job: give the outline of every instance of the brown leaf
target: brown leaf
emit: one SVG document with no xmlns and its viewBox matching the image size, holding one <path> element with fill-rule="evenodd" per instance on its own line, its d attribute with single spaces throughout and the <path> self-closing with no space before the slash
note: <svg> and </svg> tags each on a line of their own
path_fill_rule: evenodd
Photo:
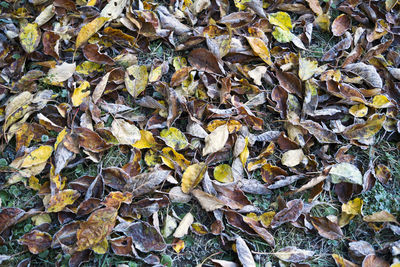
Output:
<svg viewBox="0 0 400 267">
<path fill-rule="evenodd" d="M 287 203 L 287 207 L 275 214 L 275 215 L 271 223 L 271 228 L 275 228 L 287 222 L 293 222 L 297 220 L 301 214 L 303 209 L 303 201 L 299 199 L 294 199 L 296 200 L 292 200 Z"/>
<path fill-rule="evenodd" d="M 83 53 L 86 59 L 92 62 L 100 64 L 114 65 L 114 60 L 106 54 L 100 53 L 100 47 L 96 44 L 88 44 L 83 47 Z"/>
<path fill-rule="evenodd" d="M 131 237 L 134 244 L 137 249 L 143 252 L 157 251 L 161 251 L 165 249 L 166 245 L 163 238 L 159 232 L 152 226 L 146 222 L 137 221 L 137 222 L 132 223 L 122 231 L 128 236 Z"/>
<path fill-rule="evenodd" d="M 270 246 L 274 247 L 275 245 L 275 241 L 273 235 L 270 233 L 264 228 L 256 221 L 250 218 L 245 216 L 243 219 L 257 234 L 267 242 Z"/>
<path fill-rule="evenodd" d="M 28 246 L 29 251 L 33 254 L 38 254 L 44 251 L 51 246 L 52 239 L 51 235 L 46 232 L 38 231 L 39 230 L 34 230 L 28 233 L 27 233 L 21 237 L 18 241 L 19 244 Z"/>
<path fill-rule="evenodd" d="M 127 184 L 124 187 L 123 191 L 127 191 L 131 192 L 134 197 L 140 196 L 144 194 L 148 193 L 152 191 L 160 184 L 165 180 L 166 180 L 170 172 L 171 171 L 163 170 L 157 170 L 152 172 L 140 174 L 128 180 Z"/>
<path fill-rule="evenodd" d="M 221 63 L 220 60 L 218 60 L 216 56 L 206 49 L 202 48 L 199 48 L 192 50 L 189 55 L 188 58 L 189 63 L 198 70 L 200 71 L 204 71 L 210 73 L 220 74 L 224 74 L 224 71 Z"/>
<path fill-rule="evenodd" d="M 112 144 L 107 144 L 97 133 L 89 129 L 85 128 L 75 128 L 74 130 L 77 134 L 78 135 L 79 145 L 88 151 L 96 153 L 104 151 L 110 148 Z"/>
<path fill-rule="evenodd" d="M 288 93 L 294 94 L 300 97 L 301 99 L 303 96 L 303 92 L 302 85 L 300 80 L 295 74 L 288 72 L 282 72 L 278 70 L 276 72 L 276 77 L 278 80 L 281 87 L 285 89 Z"/>
<path fill-rule="evenodd" d="M 332 32 L 334 36 L 341 36 L 349 29 L 351 22 L 350 18 L 345 14 L 341 14 L 333 21 L 332 26 Z"/>
<path fill-rule="evenodd" d="M 362 267 L 373 267 L 377 266 L 384 267 L 388 267 L 391 265 L 383 259 L 373 254 L 369 254 L 371 255 L 366 256 L 362 263 Z"/>
<path fill-rule="evenodd" d="M 324 217 L 311 217 L 311 222 L 316 229 L 317 229 L 319 234 L 324 237 L 333 240 L 339 239 L 343 237 L 343 233 L 339 226 L 335 223 Z"/>
<path fill-rule="evenodd" d="M 1 233 L 5 230 L 11 226 L 15 224 L 25 215 L 25 211 L 21 209 L 17 208 L 3 208 L 0 212 L 0 233 Z"/>
</svg>

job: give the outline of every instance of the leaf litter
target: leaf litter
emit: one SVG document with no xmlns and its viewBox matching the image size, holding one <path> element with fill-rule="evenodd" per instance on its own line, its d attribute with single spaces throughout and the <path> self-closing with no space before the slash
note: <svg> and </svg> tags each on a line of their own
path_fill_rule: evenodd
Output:
<svg viewBox="0 0 400 267">
<path fill-rule="evenodd" d="M 3 251 L 0 260 L 26 266 L 57 252 L 56 266 L 79 266 L 86 262 L 94 263 L 99 255 L 109 254 L 154 266 L 173 266 L 171 252 L 178 258 L 190 248 L 192 234 L 221 241 L 221 251 L 191 260 L 191 265 L 242 266 L 311 266 L 321 257 L 314 245 L 285 243 L 282 231 L 290 230 L 300 237 L 317 238 L 320 248 L 338 241 L 345 247 L 326 251 L 331 258 L 321 266 L 396 266 L 398 260 L 399 208 L 372 210 L 367 195 L 379 186 L 386 190 L 397 185 L 398 174 L 392 164 L 380 160 L 375 151 L 382 142 L 398 142 L 400 127 L 398 112 L 400 100 L 399 2 L 394 0 L 376 1 L 256 1 L 178 1 L 167 3 L 119 0 L 101 1 L 30 1 L 26 3 L 7 1 L 1 2 L 0 63 L 0 117 L 2 128 L 0 242 L 6 249 L 13 242 L 21 247 L 15 255 Z M 15 193 L 16 188 L 29 191 L 34 201 L 28 200 L 26 205 L 15 205 L 3 195 Z M 321 32 L 335 42 L 321 54 L 312 52 Z M 384 243 L 376 244 L 373 240 L 388 231 L 394 235 Z M 335 207 L 333 212 L 321 211 L 320 206 Z M 22 232 L 15 230 L 22 224 L 31 225 Z M 182 205 L 191 206 L 187 211 L 179 210 Z M 91 172 L 81 170 L 82 166 L 90 166 Z M 359 155 L 369 150 L 368 159 Z M 364 229 L 361 235 L 354 225 Z"/>
</svg>

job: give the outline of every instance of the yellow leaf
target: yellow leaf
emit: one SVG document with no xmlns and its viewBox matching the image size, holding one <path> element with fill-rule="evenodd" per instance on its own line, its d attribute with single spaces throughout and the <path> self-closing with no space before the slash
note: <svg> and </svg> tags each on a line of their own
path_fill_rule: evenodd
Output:
<svg viewBox="0 0 400 267">
<path fill-rule="evenodd" d="M 43 214 L 36 215 L 32 217 L 31 218 L 31 219 L 34 225 L 36 226 L 40 225 L 44 223 L 51 223 L 51 218 L 49 214 L 45 213 Z"/>
<path fill-rule="evenodd" d="M 39 182 L 39 179 L 34 176 L 30 176 L 28 181 L 29 185 L 30 188 L 34 190 L 39 191 L 41 188 L 41 186 Z"/>
<path fill-rule="evenodd" d="M 20 31 L 19 37 L 21 45 L 26 52 L 28 53 L 32 53 L 38 46 L 40 42 L 40 31 L 37 23 L 29 23 L 25 25 L 25 26 L 21 28 L 21 33 Z"/>
<path fill-rule="evenodd" d="M 354 105 L 349 109 L 349 113 L 353 115 L 355 117 L 364 117 L 368 112 L 368 107 L 363 104 L 357 104 L 359 105 Z"/>
<path fill-rule="evenodd" d="M 105 238 L 97 244 L 92 247 L 92 250 L 97 254 L 105 254 L 107 252 L 108 248 L 108 243 L 107 238 Z"/>
<path fill-rule="evenodd" d="M 301 80 L 305 81 L 309 79 L 315 74 L 318 69 L 318 62 L 315 60 L 309 60 L 305 58 L 300 57 L 299 60 L 299 76 L 301 79 Z"/>
<path fill-rule="evenodd" d="M 246 137 L 245 140 L 245 146 L 242 152 L 240 153 L 239 157 L 243 165 L 244 167 L 247 161 L 248 155 L 249 157 L 248 141 L 248 137 Z"/>
<path fill-rule="evenodd" d="M 393 106 L 393 105 L 385 95 L 375 95 L 373 99 L 372 106 L 375 108 L 387 108 Z"/>
<path fill-rule="evenodd" d="M 47 208 L 47 212 L 58 212 L 63 210 L 67 205 L 72 205 L 75 201 L 75 200 L 79 198 L 80 194 L 77 190 L 70 189 L 66 189 L 66 190 L 61 191 L 51 197 L 48 204 Z"/>
<path fill-rule="evenodd" d="M 291 30 L 293 26 L 292 27 L 291 19 L 289 14 L 285 12 L 275 12 L 277 13 L 272 13 L 268 14 L 268 18 L 269 22 L 273 25 L 278 26 L 284 29 L 286 28 L 287 29 Z"/>
<path fill-rule="evenodd" d="M 133 65 L 128 68 L 127 69 L 125 75 L 125 85 L 129 93 L 130 94 L 134 97 L 136 97 L 145 90 L 148 83 L 149 76 L 147 70 L 146 66 L 142 65 Z M 133 80 L 129 79 L 131 75 L 135 79 Z"/>
<path fill-rule="evenodd" d="M 163 65 L 161 65 L 157 67 L 153 69 L 152 69 L 149 75 L 149 78 L 148 79 L 150 83 L 158 81 L 161 79 L 163 72 L 162 74 L 162 69 Z"/>
<path fill-rule="evenodd" d="M 83 44 L 93 35 L 102 28 L 102 26 L 110 19 L 108 18 L 102 17 L 98 17 L 92 21 L 82 27 L 76 39 L 75 47 L 75 51 L 77 49 Z"/>
<path fill-rule="evenodd" d="M 228 121 L 222 120 L 214 120 L 207 125 L 207 129 L 209 132 L 213 132 L 217 127 L 227 124 L 229 133 L 233 133 L 238 131 L 241 129 L 242 125 L 239 121 L 233 119 Z"/>
<path fill-rule="evenodd" d="M 293 39 L 293 35 L 290 31 L 290 30 L 286 28 L 276 27 L 272 34 L 277 41 L 282 43 L 286 43 L 291 41 Z"/>
<path fill-rule="evenodd" d="M 270 212 L 266 212 L 259 216 L 259 219 L 263 226 L 265 227 L 269 227 L 270 223 L 271 225 L 272 220 L 274 217 L 276 213 L 275 211 L 268 211 Z"/>
<path fill-rule="evenodd" d="M 179 239 L 177 242 L 173 243 L 173 245 L 172 246 L 175 252 L 178 253 L 184 249 L 185 245 L 184 241 Z"/>
<path fill-rule="evenodd" d="M 44 163 L 49 159 L 51 155 L 53 150 L 52 146 L 49 146 L 45 145 L 47 146 L 42 146 L 32 151 L 23 161 L 21 165 L 21 168 L 26 168 L 43 163 Z"/>
<path fill-rule="evenodd" d="M 315 20 L 315 22 L 322 30 L 329 31 L 330 27 L 330 18 L 329 14 L 319 14 Z"/>
<path fill-rule="evenodd" d="M 335 263 L 336 263 L 338 267 L 358 267 L 360 266 L 349 261 L 337 254 L 332 254 L 333 259 L 334 257 Z"/>
<path fill-rule="evenodd" d="M 154 166 L 162 162 L 160 158 L 156 152 L 152 150 L 150 150 L 145 153 L 145 157 L 144 160 L 147 166 Z"/>
<path fill-rule="evenodd" d="M 185 135 L 178 129 L 174 127 L 170 127 L 169 129 L 165 129 L 160 132 L 160 137 L 165 141 L 166 145 L 176 150 L 181 150 L 187 147 L 188 145 L 188 141 Z"/>
<path fill-rule="evenodd" d="M 175 71 L 177 71 L 182 68 L 185 67 L 187 67 L 187 62 L 186 58 L 185 58 L 181 56 L 177 56 L 173 58 L 173 65 L 175 69 Z"/>
<path fill-rule="evenodd" d="M 183 170 L 184 170 L 190 165 L 190 161 L 186 160 L 184 156 L 181 154 L 177 152 L 172 148 L 168 147 L 166 147 L 162 149 L 162 155 L 160 155 L 161 158 L 165 165 L 166 164 L 169 168 L 174 169 L 175 169 L 174 162 Z"/>
<path fill-rule="evenodd" d="M 84 98 L 90 95 L 90 90 L 86 90 L 90 87 L 90 85 L 88 81 L 84 81 L 79 87 L 75 88 L 75 89 L 71 98 L 72 103 L 74 107 L 80 106 L 83 101 Z"/>
<path fill-rule="evenodd" d="M 54 145 L 54 150 L 56 150 L 58 145 L 59 145 L 59 144 L 64 138 L 67 135 L 68 131 L 67 133 L 67 128 L 64 128 L 58 135 L 56 141 Z"/>
<path fill-rule="evenodd" d="M 223 183 L 232 182 L 233 182 L 233 174 L 231 166 L 230 166 L 227 164 L 220 164 L 214 168 L 214 178 L 218 181 Z"/>
<path fill-rule="evenodd" d="M 188 193 L 199 184 L 201 180 L 202 180 L 207 169 L 207 165 L 204 163 L 198 163 L 190 166 L 186 169 L 182 176 L 182 183 L 181 188 L 182 186 L 182 192 L 187 194 Z"/>
<path fill-rule="evenodd" d="M 350 139 L 357 140 L 361 142 L 368 142 L 368 139 L 372 138 L 376 133 L 378 133 L 386 119 L 386 116 L 382 114 L 374 114 L 373 116 L 369 117 L 367 121 L 364 123 L 356 124 L 348 127 L 343 133 L 344 136 Z"/>
<path fill-rule="evenodd" d="M 76 233 L 77 241 L 76 243 L 77 247 L 77 251 L 82 251 L 89 248 L 96 250 L 101 253 L 106 247 L 104 240 L 111 232 L 115 224 L 117 216 L 117 209 L 110 207 L 99 209 L 93 212 L 86 221 L 80 223 L 80 226 Z"/>
<path fill-rule="evenodd" d="M 349 201 L 346 203 L 342 205 L 342 212 L 346 212 L 348 214 L 356 215 L 361 214 L 362 210 L 363 200 L 359 198 L 355 198 L 354 200 Z"/>
<path fill-rule="evenodd" d="M 103 69 L 100 64 L 88 61 L 85 61 L 76 67 L 76 72 L 80 74 L 86 75 L 90 75 L 90 74 L 95 72 L 99 72 L 103 71 Z"/>
<path fill-rule="evenodd" d="M 134 143 L 132 146 L 139 149 L 150 148 L 156 145 L 156 142 L 151 132 L 146 130 L 140 130 L 141 139 Z"/>
<path fill-rule="evenodd" d="M 260 38 L 254 37 L 246 37 L 246 38 L 255 54 L 258 56 L 266 63 L 270 66 L 274 65 L 273 64 L 273 62 L 271 60 L 270 52 L 265 43 Z"/>
</svg>

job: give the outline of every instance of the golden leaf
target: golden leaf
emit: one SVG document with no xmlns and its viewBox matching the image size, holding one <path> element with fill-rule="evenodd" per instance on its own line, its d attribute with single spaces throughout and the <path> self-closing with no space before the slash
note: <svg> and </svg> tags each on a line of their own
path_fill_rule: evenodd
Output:
<svg viewBox="0 0 400 267">
<path fill-rule="evenodd" d="M 188 193 L 199 184 L 201 180 L 202 180 L 207 169 L 207 165 L 204 163 L 195 163 L 197 164 L 190 165 L 185 171 L 182 176 L 182 185 L 181 185 L 183 194 L 184 193 Z"/>
<path fill-rule="evenodd" d="M 76 39 L 75 48 L 75 50 L 81 46 L 83 44 L 93 35 L 102 28 L 102 27 L 109 19 L 110 18 L 102 17 L 98 17 L 92 21 L 82 27 Z"/>
</svg>

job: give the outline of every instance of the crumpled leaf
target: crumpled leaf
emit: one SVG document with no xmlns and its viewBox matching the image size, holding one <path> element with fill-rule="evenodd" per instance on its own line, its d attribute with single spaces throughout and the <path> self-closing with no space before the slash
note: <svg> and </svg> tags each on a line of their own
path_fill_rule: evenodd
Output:
<svg viewBox="0 0 400 267">
<path fill-rule="evenodd" d="M 304 206 L 303 201 L 299 199 L 296 199 L 292 200 L 287 203 L 287 207 L 276 213 L 272 220 L 270 224 L 271 228 L 275 228 L 287 222 L 293 222 L 297 220 L 301 214 Z"/>
</svg>

